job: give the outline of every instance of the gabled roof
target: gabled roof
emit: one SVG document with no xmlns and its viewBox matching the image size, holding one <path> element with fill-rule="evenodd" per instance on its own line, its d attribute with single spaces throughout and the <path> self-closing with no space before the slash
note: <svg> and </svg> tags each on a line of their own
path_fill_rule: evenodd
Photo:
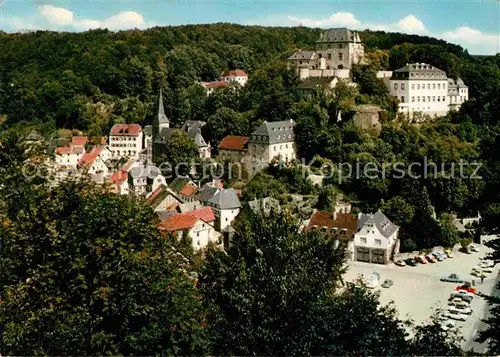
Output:
<svg viewBox="0 0 500 357">
<path fill-rule="evenodd" d="M 111 179 L 112 182 L 118 186 L 120 186 L 123 182 L 127 181 L 128 177 L 128 173 L 127 171 L 119 170 L 112 174 L 110 179 Z"/>
<path fill-rule="evenodd" d="M 38 141 L 43 140 L 43 137 L 34 129 L 23 139 L 26 141 Z"/>
<path fill-rule="evenodd" d="M 394 72 L 421 72 L 428 73 L 426 72 L 435 73 L 444 73 L 446 72 L 429 64 L 425 63 L 410 63 L 398 69 L 394 70 Z"/>
<path fill-rule="evenodd" d="M 270 122 L 265 122 L 258 127 L 252 134 L 249 139 L 249 142 L 256 143 L 263 143 L 270 144 L 284 142 L 289 142 L 294 141 L 294 130 L 295 122 L 292 120 L 284 120 L 286 121 Z"/>
<path fill-rule="evenodd" d="M 140 125 L 136 124 L 116 124 L 111 128 L 110 135 L 115 136 L 137 136 L 141 133 L 142 129 Z"/>
<path fill-rule="evenodd" d="M 88 142 L 88 138 L 85 136 L 73 136 L 71 140 L 71 144 L 74 146 L 83 146 Z"/>
<path fill-rule="evenodd" d="M 89 165 L 93 164 L 104 148 L 103 146 L 94 146 L 90 152 L 89 153 L 85 153 L 79 161 L 78 165 Z"/>
<path fill-rule="evenodd" d="M 146 202 L 153 210 L 157 208 L 161 203 L 165 199 L 171 194 L 168 189 L 165 185 L 160 185 L 146 200 Z"/>
<path fill-rule="evenodd" d="M 316 211 L 310 219 L 306 228 L 306 231 L 311 231 L 315 229 L 319 230 L 326 229 L 326 234 L 334 237 L 338 239 L 345 239 L 349 240 L 353 238 L 357 228 L 357 217 L 350 213 L 334 213 L 330 211 Z"/>
<path fill-rule="evenodd" d="M 332 28 L 322 33 L 316 43 L 323 43 L 338 42 L 342 43 L 347 42 L 356 42 L 360 43 L 361 41 L 357 32 L 349 30 L 346 28 Z"/>
<path fill-rule="evenodd" d="M 201 202 L 199 201 L 194 201 L 190 202 L 186 202 L 179 205 L 177 209 L 178 209 L 179 213 L 185 213 L 202 208 Z"/>
<path fill-rule="evenodd" d="M 375 224 L 380 233 L 386 238 L 390 237 L 395 232 L 400 228 L 394 224 L 379 210 L 374 214 L 366 214 L 360 213 L 358 217 L 357 230 L 359 231 L 366 224 Z"/>
<path fill-rule="evenodd" d="M 72 147 L 68 147 L 62 146 L 64 147 L 57 147 L 56 150 L 56 154 L 60 155 L 71 154 L 73 153 L 73 149 Z"/>
<path fill-rule="evenodd" d="M 201 131 L 198 129 L 194 138 L 194 141 L 198 148 L 207 147 L 209 147 L 208 146 L 203 137 L 201 134 Z"/>
<path fill-rule="evenodd" d="M 205 184 L 205 186 L 201 188 L 198 192 L 198 195 L 195 197 L 201 202 L 207 202 L 220 190 L 216 187 L 206 186 Z"/>
<path fill-rule="evenodd" d="M 191 211 L 184 214 L 188 214 L 198 218 L 204 221 L 209 223 L 215 221 L 215 216 L 212 209 L 208 207 L 207 207 Z"/>
<path fill-rule="evenodd" d="M 235 150 L 242 151 L 246 150 L 246 145 L 249 139 L 248 137 L 240 136 L 226 136 L 226 137 L 222 139 L 218 146 L 219 150 Z"/>
<path fill-rule="evenodd" d="M 300 50 L 296 52 L 289 57 L 288 60 L 310 60 L 314 59 L 315 53 L 314 51 L 302 51 Z"/>
<path fill-rule="evenodd" d="M 192 180 L 188 177 L 178 176 L 168 185 L 171 190 L 178 193 L 187 185 L 193 183 Z"/>
<path fill-rule="evenodd" d="M 220 209 L 225 209 L 240 208 L 241 204 L 234 189 L 230 188 L 231 189 L 225 189 L 221 190 L 215 194 L 212 198 L 208 200 L 208 204 L 209 203 L 216 206 Z"/>
<path fill-rule="evenodd" d="M 189 184 L 185 186 L 181 189 L 179 193 L 182 195 L 189 197 L 193 196 L 196 192 L 198 190 L 198 186 L 197 186 L 193 184 Z"/>
<path fill-rule="evenodd" d="M 230 76 L 239 77 L 248 77 L 247 73 L 242 70 L 238 69 L 234 70 L 232 70 L 223 72 L 221 75 L 221 77 L 232 77 Z"/>
<path fill-rule="evenodd" d="M 308 89 L 312 90 L 321 89 L 325 89 L 330 88 L 330 84 L 334 81 L 335 77 L 311 77 L 303 80 L 298 86 L 299 89 Z"/>
<path fill-rule="evenodd" d="M 155 139 L 155 143 L 160 144 L 165 144 L 165 143 L 172 135 L 176 130 L 180 130 L 179 129 L 173 128 L 162 128 L 157 138 Z"/>
<path fill-rule="evenodd" d="M 226 82 L 222 81 L 215 81 L 213 82 L 205 82 L 201 83 L 202 86 L 206 88 L 214 89 L 225 88 L 229 86 L 230 85 Z"/>
</svg>

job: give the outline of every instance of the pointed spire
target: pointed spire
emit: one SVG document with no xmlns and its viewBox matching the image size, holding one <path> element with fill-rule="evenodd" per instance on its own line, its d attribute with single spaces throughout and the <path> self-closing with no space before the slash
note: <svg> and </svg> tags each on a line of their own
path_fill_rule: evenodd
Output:
<svg viewBox="0 0 500 357">
<path fill-rule="evenodd" d="M 165 112 L 164 107 L 162 94 L 162 90 L 160 89 L 159 105 L 158 114 L 158 118 L 159 124 L 169 124 L 169 120 L 166 115 Z"/>
</svg>

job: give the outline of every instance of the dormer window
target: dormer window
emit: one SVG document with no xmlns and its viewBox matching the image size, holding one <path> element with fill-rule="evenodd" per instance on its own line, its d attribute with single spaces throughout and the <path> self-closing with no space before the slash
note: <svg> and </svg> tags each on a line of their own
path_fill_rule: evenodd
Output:
<svg viewBox="0 0 500 357">
<path fill-rule="evenodd" d="M 321 229 L 322 234 L 323 233 L 326 233 L 327 231 L 327 227 L 325 226 L 324 225 Z"/>
</svg>

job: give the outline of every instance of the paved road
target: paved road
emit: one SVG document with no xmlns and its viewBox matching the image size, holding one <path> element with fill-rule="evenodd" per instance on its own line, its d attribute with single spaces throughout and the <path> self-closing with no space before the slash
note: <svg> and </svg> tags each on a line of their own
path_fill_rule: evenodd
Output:
<svg viewBox="0 0 500 357">
<path fill-rule="evenodd" d="M 449 296 L 458 284 L 441 282 L 439 278 L 455 273 L 465 280 L 470 280 L 474 277 L 469 275 L 472 268 L 478 264 L 481 258 L 485 256 L 489 249 L 482 245 L 478 245 L 480 252 L 469 255 L 454 251 L 455 258 L 432 264 L 420 265 L 416 267 L 400 267 L 393 265 L 376 265 L 359 262 L 350 262 L 348 271 L 343 278 L 347 281 L 353 281 L 360 272 L 367 276 L 375 270 L 380 274 L 382 283 L 386 278 L 394 281 L 394 285 L 390 289 L 376 288 L 380 293 L 380 301 L 384 304 L 394 302 L 400 318 L 413 320 L 416 324 L 429 323 L 436 310 L 446 308 Z M 459 332 L 464 339 L 463 347 L 467 350 L 473 349 L 478 352 L 484 352 L 486 346 L 474 342 L 476 331 L 485 328 L 484 324 L 480 320 L 485 317 L 488 307 L 484 299 L 476 296 L 471 303 L 474 313 L 464 322 L 457 322 Z M 498 277 L 498 267 L 482 282 L 476 282 L 475 287 L 482 293 L 491 294 Z"/>
</svg>

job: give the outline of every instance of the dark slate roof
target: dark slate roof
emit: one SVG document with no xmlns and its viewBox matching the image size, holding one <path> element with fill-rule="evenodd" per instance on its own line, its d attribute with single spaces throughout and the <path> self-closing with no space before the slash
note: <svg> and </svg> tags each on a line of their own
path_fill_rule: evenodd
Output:
<svg viewBox="0 0 500 357">
<path fill-rule="evenodd" d="M 285 120 L 287 121 L 269 122 L 265 122 L 258 127 L 252 134 L 249 139 L 249 142 L 256 143 L 262 143 L 271 144 L 283 142 L 289 142 L 294 140 L 294 130 L 295 122 L 292 120 Z"/>
<path fill-rule="evenodd" d="M 213 196 L 208 202 L 213 205 L 217 206 L 220 209 L 225 209 L 240 208 L 241 204 L 234 189 L 230 188 L 231 189 L 225 189 L 220 191 Z"/>
<path fill-rule="evenodd" d="M 156 138 L 154 142 L 158 144 L 164 144 L 172 135 L 175 130 L 179 130 L 178 129 L 172 128 L 163 128 L 160 132 L 157 138 Z"/>
<path fill-rule="evenodd" d="M 313 51 L 302 51 L 300 50 L 296 52 L 289 57 L 288 60 L 310 60 L 314 58 L 315 52 Z"/>
<path fill-rule="evenodd" d="M 198 192 L 199 192 L 197 196 L 195 197 L 201 202 L 207 202 L 220 190 L 216 187 L 204 185 Z"/>
<path fill-rule="evenodd" d="M 375 224 L 382 235 L 387 238 L 391 236 L 395 232 L 400 228 L 394 224 L 379 210 L 374 214 L 365 214 L 361 213 L 358 218 L 357 228 L 358 232 L 365 224 L 370 223 Z"/>
<path fill-rule="evenodd" d="M 196 145 L 200 148 L 201 147 L 208 147 L 208 146 L 203 137 L 200 130 L 198 130 L 195 137 L 194 136 L 194 141 Z"/>
<path fill-rule="evenodd" d="M 349 30 L 346 28 L 332 28 L 321 34 L 319 39 L 315 42 L 320 43 L 343 42 L 356 42 L 360 43 L 361 41 L 357 32 Z"/>
<path fill-rule="evenodd" d="M 143 129 L 144 136 L 145 135 L 149 136 L 153 135 L 153 129 L 152 125 L 146 125 Z"/>
<path fill-rule="evenodd" d="M 203 127 L 206 123 L 202 121 L 188 120 L 183 124 L 182 128 L 189 134 L 189 133 L 193 133 L 189 135 L 194 138 L 195 135 L 197 131 Z"/>
<path fill-rule="evenodd" d="M 165 112 L 162 95 L 162 91 L 160 90 L 159 102 L 158 113 L 158 122 L 161 123 L 169 123 L 169 120 L 165 113 Z"/>
<path fill-rule="evenodd" d="M 306 79 L 301 82 L 298 86 L 299 89 L 311 89 L 313 90 L 323 88 L 328 88 L 330 83 L 334 80 L 335 77 L 312 77 Z"/>
<path fill-rule="evenodd" d="M 188 177 L 178 176 L 168 185 L 171 190 L 177 193 L 179 193 L 184 187 L 190 183 L 192 183 L 191 179 Z"/>
</svg>

